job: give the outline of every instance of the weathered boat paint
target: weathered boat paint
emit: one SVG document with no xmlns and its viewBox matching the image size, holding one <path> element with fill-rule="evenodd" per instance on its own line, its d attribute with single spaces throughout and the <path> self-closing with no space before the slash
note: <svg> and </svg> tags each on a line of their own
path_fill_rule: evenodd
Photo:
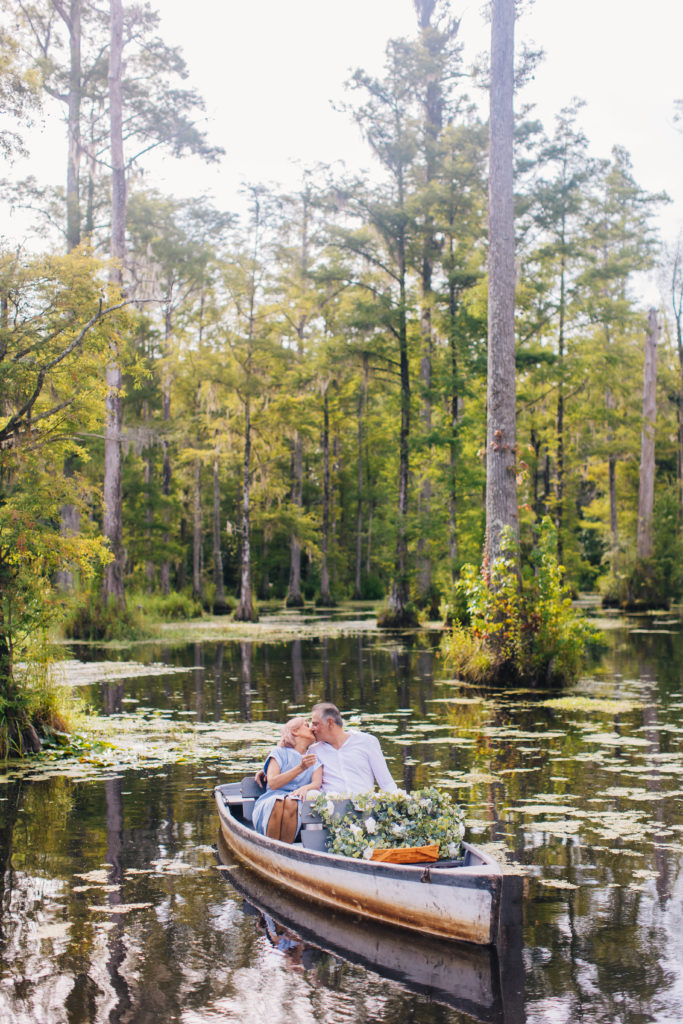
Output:
<svg viewBox="0 0 683 1024">
<path fill-rule="evenodd" d="M 219 787 L 215 791 L 223 836 L 234 855 L 263 877 L 282 886 L 306 900 L 312 900 L 378 921 L 438 937 L 486 945 L 496 942 L 500 912 L 503 876 L 499 865 L 482 851 L 465 843 L 469 864 L 463 867 L 439 867 L 435 865 L 396 865 L 358 860 L 303 848 L 300 844 L 286 844 L 259 834 L 239 821 L 224 797 L 231 786 Z"/>
<path fill-rule="evenodd" d="M 322 950 L 398 982 L 402 987 L 465 1013 L 483 1024 L 510 1024 L 503 1007 L 503 978 L 507 963 L 495 946 L 458 943 L 423 935 L 417 943 L 411 932 L 319 904 L 299 899 L 294 893 L 268 881 L 234 858 L 221 833 L 219 837 L 217 851 L 227 879 L 245 899 L 244 912 L 256 910 L 287 930 L 290 937 L 297 935 L 306 948 Z"/>
</svg>

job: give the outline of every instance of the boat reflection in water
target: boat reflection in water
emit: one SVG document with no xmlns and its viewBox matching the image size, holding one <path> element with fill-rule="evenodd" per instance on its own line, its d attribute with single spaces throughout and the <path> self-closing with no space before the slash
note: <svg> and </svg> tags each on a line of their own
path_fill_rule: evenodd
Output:
<svg viewBox="0 0 683 1024">
<path fill-rule="evenodd" d="M 226 878 L 242 896 L 244 912 L 255 916 L 271 942 L 285 954 L 292 963 L 305 969 L 312 966 L 321 952 L 373 971 L 411 991 L 470 1015 L 477 1020 L 494 1024 L 524 1024 L 524 970 L 521 952 L 521 900 L 517 902 L 518 919 L 509 921 L 505 933 L 505 946 L 480 946 L 413 934 L 403 929 L 385 925 L 310 902 L 298 900 L 293 894 L 271 884 L 234 859 L 219 832 L 217 851 Z"/>
</svg>

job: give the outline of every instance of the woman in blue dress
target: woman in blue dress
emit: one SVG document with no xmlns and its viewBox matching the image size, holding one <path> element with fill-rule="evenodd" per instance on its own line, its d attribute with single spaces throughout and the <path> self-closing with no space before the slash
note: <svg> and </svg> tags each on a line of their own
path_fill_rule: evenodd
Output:
<svg viewBox="0 0 683 1024">
<path fill-rule="evenodd" d="M 282 726 L 280 743 L 270 751 L 263 768 L 267 782 L 267 791 L 256 800 L 253 810 L 253 825 L 260 833 L 292 843 L 299 829 L 299 801 L 305 798 L 309 790 L 319 790 L 322 782 L 322 766 L 315 756 L 307 753 L 308 748 L 316 739 L 306 719 L 298 715 Z"/>
</svg>

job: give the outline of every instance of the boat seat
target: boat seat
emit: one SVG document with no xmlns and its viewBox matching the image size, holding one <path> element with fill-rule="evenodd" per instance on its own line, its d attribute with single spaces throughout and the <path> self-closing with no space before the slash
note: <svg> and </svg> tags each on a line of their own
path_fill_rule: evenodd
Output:
<svg viewBox="0 0 683 1024">
<path fill-rule="evenodd" d="M 239 784 L 242 804 L 242 811 L 244 820 L 250 822 L 253 820 L 253 808 L 256 800 L 261 794 L 265 792 L 265 787 L 260 785 L 253 776 L 248 776 L 243 778 Z"/>
</svg>

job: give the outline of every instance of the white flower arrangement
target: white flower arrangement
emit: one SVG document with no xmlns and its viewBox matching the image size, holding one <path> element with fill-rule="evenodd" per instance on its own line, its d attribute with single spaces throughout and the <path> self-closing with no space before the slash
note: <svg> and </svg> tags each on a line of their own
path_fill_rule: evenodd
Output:
<svg viewBox="0 0 683 1024">
<path fill-rule="evenodd" d="M 329 852 L 356 858 L 371 859 L 374 850 L 415 847 L 439 843 L 439 859 L 458 859 L 462 854 L 461 843 L 464 833 L 463 811 L 447 795 L 432 787 L 408 793 L 401 790 L 394 793 L 376 791 L 345 797 L 335 793 L 336 800 L 347 799 L 345 813 L 339 814 L 329 794 L 322 794 L 316 798 L 312 805 L 329 831 Z"/>
</svg>

